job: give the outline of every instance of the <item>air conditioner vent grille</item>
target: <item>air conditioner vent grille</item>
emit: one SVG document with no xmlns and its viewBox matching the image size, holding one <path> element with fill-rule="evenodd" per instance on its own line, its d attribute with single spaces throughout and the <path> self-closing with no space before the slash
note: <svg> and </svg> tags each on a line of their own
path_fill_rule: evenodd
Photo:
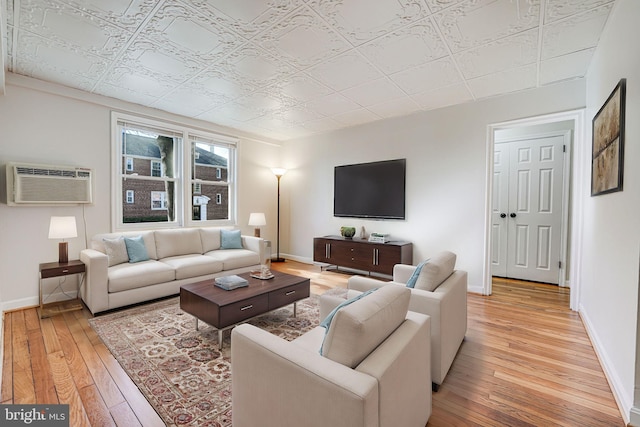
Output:
<svg viewBox="0 0 640 427">
<path fill-rule="evenodd" d="M 48 176 L 58 176 L 74 178 L 77 176 L 76 170 L 52 169 L 45 168 L 23 167 L 16 167 L 17 174 L 20 175 Z"/>
<path fill-rule="evenodd" d="M 92 203 L 93 184 L 92 179 L 93 170 L 84 168 L 77 168 L 70 166 L 57 166 L 22 164 L 7 164 L 7 204 L 12 205 L 59 205 Z"/>
</svg>

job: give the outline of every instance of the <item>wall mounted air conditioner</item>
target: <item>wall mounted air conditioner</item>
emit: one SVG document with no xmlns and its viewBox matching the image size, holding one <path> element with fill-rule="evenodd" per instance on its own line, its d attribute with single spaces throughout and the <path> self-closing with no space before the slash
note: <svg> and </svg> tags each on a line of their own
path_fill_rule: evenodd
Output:
<svg viewBox="0 0 640 427">
<path fill-rule="evenodd" d="M 34 205 L 67 205 L 92 203 L 93 199 L 93 170 L 89 169 L 70 166 L 57 166 L 33 164 L 7 163 L 6 167 L 7 195 L 7 204 L 11 206 Z"/>
</svg>

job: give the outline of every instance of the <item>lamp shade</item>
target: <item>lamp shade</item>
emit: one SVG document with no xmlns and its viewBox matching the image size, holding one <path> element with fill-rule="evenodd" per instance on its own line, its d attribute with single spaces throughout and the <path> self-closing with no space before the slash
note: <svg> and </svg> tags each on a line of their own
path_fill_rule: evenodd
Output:
<svg viewBox="0 0 640 427">
<path fill-rule="evenodd" d="M 265 214 L 263 213 L 250 213 L 250 215 L 248 225 L 257 227 L 266 225 L 266 221 Z"/>
<path fill-rule="evenodd" d="M 57 217 L 59 216 L 52 216 L 50 222 L 49 232 L 48 239 L 59 239 L 72 238 L 77 237 L 76 218 L 73 216 Z"/>
<path fill-rule="evenodd" d="M 287 169 L 281 168 L 271 168 L 272 171 L 275 176 L 280 177 L 284 175 L 287 171 Z"/>
</svg>

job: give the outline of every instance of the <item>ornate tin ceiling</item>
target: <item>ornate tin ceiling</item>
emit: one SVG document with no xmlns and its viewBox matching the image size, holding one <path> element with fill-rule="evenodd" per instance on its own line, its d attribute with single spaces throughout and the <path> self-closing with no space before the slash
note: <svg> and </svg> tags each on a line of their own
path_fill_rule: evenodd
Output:
<svg viewBox="0 0 640 427">
<path fill-rule="evenodd" d="M 583 77 L 615 0 L 159 0 L 6 0 L 6 48 L 5 65 L 11 72 L 208 121 L 275 139 L 285 140 L 423 110 L 427 110 L 551 84 L 563 80 Z"/>
</svg>

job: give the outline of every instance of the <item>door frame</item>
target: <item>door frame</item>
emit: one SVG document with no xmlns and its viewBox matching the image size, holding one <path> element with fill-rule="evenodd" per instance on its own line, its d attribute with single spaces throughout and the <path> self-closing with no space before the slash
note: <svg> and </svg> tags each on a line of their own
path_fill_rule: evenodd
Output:
<svg viewBox="0 0 640 427">
<path fill-rule="evenodd" d="M 484 254 L 482 295 L 491 295 L 492 291 L 491 258 L 491 225 L 493 181 L 493 155 L 495 139 L 495 131 L 499 130 L 533 126 L 572 120 L 574 124 L 573 147 L 569 147 L 569 151 L 565 158 L 565 169 L 564 174 L 567 181 L 565 188 L 570 185 L 572 197 L 570 205 L 567 194 L 563 194 L 563 204 L 566 208 L 564 215 L 567 226 L 563 232 L 568 232 L 569 224 L 572 231 L 569 241 L 565 237 L 562 250 L 564 267 L 561 273 L 566 278 L 567 254 L 567 245 L 570 249 L 569 282 L 565 284 L 570 287 L 570 307 L 573 311 L 578 309 L 578 305 L 580 289 L 579 270 L 581 239 L 581 233 L 575 231 L 581 230 L 582 220 L 581 196 L 575 197 L 581 194 L 585 184 L 582 179 L 585 162 L 583 158 L 590 150 L 586 147 L 584 109 L 581 109 L 491 124 L 487 126 L 486 151 L 485 221 Z"/>
</svg>

